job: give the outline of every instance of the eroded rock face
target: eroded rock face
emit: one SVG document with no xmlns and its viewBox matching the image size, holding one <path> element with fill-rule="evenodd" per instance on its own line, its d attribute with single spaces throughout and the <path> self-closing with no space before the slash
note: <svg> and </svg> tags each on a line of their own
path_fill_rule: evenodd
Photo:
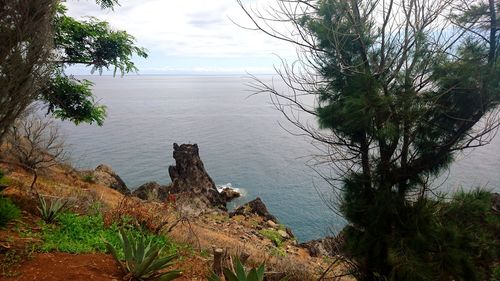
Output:
<svg viewBox="0 0 500 281">
<path fill-rule="evenodd" d="M 320 239 L 308 241 L 303 243 L 299 244 L 299 246 L 307 249 L 311 257 L 316 257 L 327 256 L 332 257 L 336 255 L 345 255 L 344 251 L 345 241 L 345 230 L 342 230 L 338 235 L 334 237 L 330 236 Z"/>
<path fill-rule="evenodd" d="M 128 195 L 130 194 L 130 191 L 122 179 L 114 172 L 110 166 L 102 164 L 94 168 L 96 169 L 92 172 L 93 180 L 97 183 L 109 187 L 118 191 L 123 194 Z"/>
<path fill-rule="evenodd" d="M 492 210 L 497 213 L 500 213 L 500 194 L 498 193 L 492 193 Z"/>
<path fill-rule="evenodd" d="M 237 209 L 230 213 L 230 217 L 237 215 L 245 215 L 254 214 L 258 215 L 262 217 L 266 220 L 268 220 L 272 221 L 276 223 L 278 222 L 276 218 L 271 214 L 269 212 L 266 206 L 258 196 L 257 198 L 237 208 Z"/>
<path fill-rule="evenodd" d="M 149 182 L 142 185 L 132 192 L 132 195 L 144 200 L 154 200 L 165 201 L 168 195 L 168 186 L 163 186 L 159 184 L 156 182 Z"/>
<path fill-rule="evenodd" d="M 198 198 L 205 202 L 210 206 L 225 207 L 225 201 L 216 188 L 215 184 L 206 171 L 200 158 L 197 144 L 183 144 L 179 145 L 174 142 L 173 149 L 174 147 L 173 157 L 176 162 L 176 166 L 170 166 L 168 171 L 172 182 L 170 189 L 170 193 L 181 193 L 189 196 Z"/>
<path fill-rule="evenodd" d="M 238 198 L 242 195 L 240 193 L 235 190 L 231 188 L 227 188 L 227 187 L 223 189 L 222 190 L 220 193 L 222 197 L 225 202 L 228 202 L 236 198 Z"/>
</svg>

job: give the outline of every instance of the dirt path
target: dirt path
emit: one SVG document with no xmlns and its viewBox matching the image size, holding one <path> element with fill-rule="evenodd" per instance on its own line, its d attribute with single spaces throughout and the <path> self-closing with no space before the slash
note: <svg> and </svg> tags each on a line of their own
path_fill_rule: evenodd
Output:
<svg viewBox="0 0 500 281">
<path fill-rule="evenodd" d="M 0 280 L 32 281 L 33 280 L 56 281 L 65 281 L 69 280 L 73 281 L 82 280 L 108 281 L 113 280 L 121 280 L 123 275 L 111 256 L 103 254 L 82 254 L 76 255 L 64 253 L 44 253 L 36 255 L 31 259 L 22 264 L 18 270 L 22 274 L 18 276 L 8 278 L 0 277 Z"/>
</svg>

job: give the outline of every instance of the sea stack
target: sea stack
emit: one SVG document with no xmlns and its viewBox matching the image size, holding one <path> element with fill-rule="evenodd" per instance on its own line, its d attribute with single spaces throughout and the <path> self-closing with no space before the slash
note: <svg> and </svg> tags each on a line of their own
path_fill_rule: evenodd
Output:
<svg viewBox="0 0 500 281">
<path fill-rule="evenodd" d="M 173 143 L 173 157 L 176 162 L 176 166 L 170 166 L 168 170 L 172 183 L 169 189 L 170 192 L 176 194 L 185 194 L 192 198 L 198 198 L 205 202 L 209 206 L 225 208 L 226 202 L 218 191 L 214 182 L 205 170 L 203 163 L 199 155 L 199 150 L 197 144 L 181 144 Z"/>
</svg>

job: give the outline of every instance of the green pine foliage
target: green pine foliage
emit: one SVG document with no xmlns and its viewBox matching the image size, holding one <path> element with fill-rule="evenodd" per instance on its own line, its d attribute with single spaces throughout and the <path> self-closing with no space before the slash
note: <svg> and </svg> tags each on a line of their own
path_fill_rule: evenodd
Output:
<svg viewBox="0 0 500 281">
<path fill-rule="evenodd" d="M 387 280 L 488 280 L 493 275 L 495 264 L 500 258 L 500 246 L 498 240 L 498 233 L 500 233 L 500 216 L 492 210 L 492 193 L 480 190 L 470 192 L 462 192 L 455 194 L 451 200 L 423 199 L 407 204 L 404 208 L 399 210 L 400 217 L 399 222 L 405 222 L 382 240 L 376 235 L 369 237 L 365 234 L 351 227 L 347 228 L 347 243 L 345 251 L 355 256 L 369 254 L 366 250 L 375 247 L 384 247 L 388 249 L 390 273 L 386 276 Z M 371 258 L 377 258 L 376 253 Z"/>
<path fill-rule="evenodd" d="M 2 228 L 6 226 L 9 222 L 15 219 L 20 217 L 21 212 L 19 208 L 11 202 L 11 200 L 2 196 L 0 196 L 0 228 Z"/>
<path fill-rule="evenodd" d="M 327 159 L 344 158 L 342 165 L 332 164 L 334 168 L 349 167 L 342 171 L 341 186 L 334 180 L 332 184 L 341 194 L 341 211 L 350 224 L 347 234 L 348 250 L 359 266 L 358 278 L 364 280 L 487 280 L 491 270 L 485 264 L 497 255 L 489 250 L 493 249 L 490 225 L 482 220 L 488 216 L 486 193 L 480 192 L 458 195 L 449 203 L 428 199 L 428 179 L 438 175 L 452 163 L 455 152 L 476 144 L 483 135 L 473 128 L 482 125 L 481 118 L 497 108 L 500 92 L 499 31 L 490 25 L 500 16 L 493 1 L 474 1 L 466 10 L 452 10 L 452 4 L 440 1 L 422 2 L 414 5 L 428 6 L 420 10 L 409 6 L 396 17 L 396 10 L 405 5 L 399 2 L 322 0 L 314 3 L 312 8 L 299 21 L 303 33 L 313 37 L 314 47 L 310 47 L 309 65 L 322 76 L 321 82 L 311 92 L 319 101 L 315 112 L 321 129 L 332 132 L 323 144 L 335 146 Z M 436 37 L 436 22 L 446 22 L 451 20 L 469 26 L 448 48 Z M 430 16 L 431 11 L 436 12 L 436 19 Z M 388 15 L 380 18 L 381 11 Z M 444 32 L 443 37 L 452 36 Z"/>
</svg>

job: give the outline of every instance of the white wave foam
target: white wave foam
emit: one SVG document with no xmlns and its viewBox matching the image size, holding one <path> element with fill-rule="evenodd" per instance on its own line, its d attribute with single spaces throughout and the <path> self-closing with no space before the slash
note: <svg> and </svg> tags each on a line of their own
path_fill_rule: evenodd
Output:
<svg viewBox="0 0 500 281">
<path fill-rule="evenodd" d="M 241 198 L 242 197 L 246 196 L 246 192 L 245 189 L 236 187 L 233 187 L 231 183 L 227 183 L 225 184 L 220 184 L 216 185 L 217 190 L 220 192 L 224 189 L 227 188 L 229 188 L 241 194 Z"/>
</svg>

